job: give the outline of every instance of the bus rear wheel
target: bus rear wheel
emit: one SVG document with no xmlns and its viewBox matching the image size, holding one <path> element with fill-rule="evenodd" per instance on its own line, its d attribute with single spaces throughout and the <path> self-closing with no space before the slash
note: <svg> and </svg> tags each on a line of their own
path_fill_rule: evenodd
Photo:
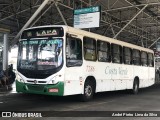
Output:
<svg viewBox="0 0 160 120">
<path fill-rule="evenodd" d="M 84 93 L 80 96 L 82 101 L 86 102 L 91 100 L 93 97 L 95 91 L 93 83 L 91 81 L 87 80 L 84 85 Z"/>
<path fill-rule="evenodd" d="M 139 84 L 138 80 L 134 80 L 132 92 L 134 94 L 138 94 L 139 88 Z"/>
</svg>

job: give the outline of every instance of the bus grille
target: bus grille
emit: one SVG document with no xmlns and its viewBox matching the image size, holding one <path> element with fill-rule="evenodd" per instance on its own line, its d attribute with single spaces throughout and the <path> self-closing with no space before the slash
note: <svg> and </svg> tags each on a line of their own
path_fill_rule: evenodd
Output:
<svg viewBox="0 0 160 120">
<path fill-rule="evenodd" d="M 34 91 L 43 91 L 44 89 L 44 85 L 27 85 L 28 89 Z"/>
<path fill-rule="evenodd" d="M 44 79 L 51 75 L 52 74 L 38 74 L 34 73 L 30 72 L 32 73 L 21 72 L 25 77 L 30 78 L 40 79 Z"/>
</svg>

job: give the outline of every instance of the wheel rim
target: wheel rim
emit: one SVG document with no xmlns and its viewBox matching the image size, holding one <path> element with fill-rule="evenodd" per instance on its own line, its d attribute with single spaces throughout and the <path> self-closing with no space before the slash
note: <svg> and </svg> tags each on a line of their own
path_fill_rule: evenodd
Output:
<svg viewBox="0 0 160 120">
<path fill-rule="evenodd" d="M 91 96 L 92 94 L 92 87 L 88 85 L 87 85 L 85 89 L 85 92 L 86 96 Z"/>
</svg>

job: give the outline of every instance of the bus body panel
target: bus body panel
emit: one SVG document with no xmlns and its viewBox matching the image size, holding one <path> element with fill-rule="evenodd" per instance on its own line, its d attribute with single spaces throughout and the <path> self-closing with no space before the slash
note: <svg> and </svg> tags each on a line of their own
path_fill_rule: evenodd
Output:
<svg viewBox="0 0 160 120">
<path fill-rule="evenodd" d="M 64 95 L 82 94 L 82 92 L 84 80 L 83 68 L 82 66 L 80 67 L 73 67 L 67 68 L 66 66 L 65 71 L 65 85 L 64 92 L 65 90 Z"/>
</svg>

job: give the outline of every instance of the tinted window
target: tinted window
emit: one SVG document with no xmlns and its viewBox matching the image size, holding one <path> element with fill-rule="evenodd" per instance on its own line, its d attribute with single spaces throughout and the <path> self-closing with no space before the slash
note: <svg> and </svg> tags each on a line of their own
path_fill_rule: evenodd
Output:
<svg viewBox="0 0 160 120">
<path fill-rule="evenodd" d="M 113 44 L 111 45 L 112 55 L 112 62 L 115 63 L 122 63 L 122 47 L 119 45 Z"/>
<path fill-rule="evenodd" d="M 133 49 L 132 57 L 133 55 L 132 60 L 134 65 L 140 65 L 140 51 L 135 49 Z"/>
<path fill-rule="evenodd" d="M 84 56 L 85 60 L 96 61 L 96 40 L 91 38 L 86 37 L 85 36 L 83 40 L 84 52 Z"/>
<path fill-rule="evenodd" d="M 98 56 L 98 60 L 101 62 L 110 62 L 111 58 L 110 60 L 110 44 L 107 42 L 102 41 L 98 40 L 97 43 L 97 47 L 98 51 L 97 49 Z"/>
<path fill-rule="evenodd" d="M 143 66 L 147 66 L 147 53 L 142 51 L 141 54 L 141 65 Z"/>
<path fill-rule="evenodd" d="M 152 53 L 148 53 L 148 66 L 153 67 L 154 67 L 154 61 L 153 54 Z"/>
<path fill-rule="evenodd" d="M 131 55 L 133 54 L 131 52 L 133 51 L 129 48 L 125 47 L 123 49 L 123 55 L 124 59 L 122 60 L 124 60 L 124 64 L 132 64 Z"/>
</svg>

